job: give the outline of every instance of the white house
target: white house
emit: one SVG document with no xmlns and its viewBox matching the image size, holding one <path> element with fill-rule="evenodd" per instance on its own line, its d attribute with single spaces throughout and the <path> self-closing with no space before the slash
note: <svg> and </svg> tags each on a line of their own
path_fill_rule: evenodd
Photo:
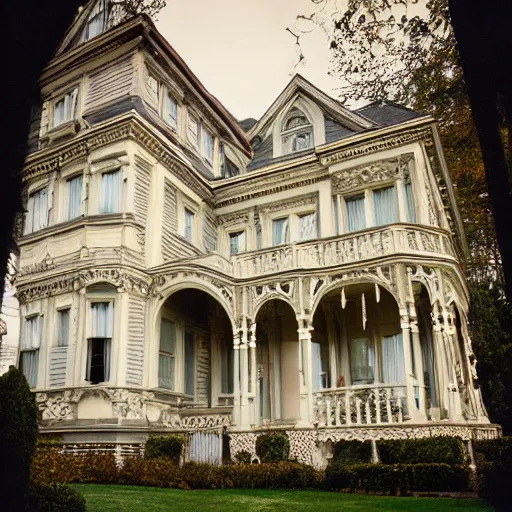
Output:
<svg viewBox="0 0 512 512">
<path fill-rule="evenodd" d="M 260 119 L 238 122 L 206 89 L 146 16 L 122 22 L 107 0 L 89 2 L 78 16 L 40 79 L 42 106 L 33 116 L 23 177 L 26 214 L 18 236 L 19 260 L 16 288 L 22 326 L 17 360 L 36 394 L 41 414 L 41 433 L 60 434 L 67 443 L 86 446 L 99 443 L 128 449 L 143 442 L 152 431 L 190 433 L 189 458 L 217 462 L 239 451 L 254 453 L 255 437 L 269 428 L 283 430 L 290 436 L 292 457 L 321 466 L 335 440 L 457 435 L 467 440 L 499 436 L 499 426 L 489 424 L 477 384 L 474 356 L 467 330 L 468 296 L 463 267 L 466 244 L 434 118 L 394 104 L 374 103 L 352 112 L 297 74 Z"/>
</svg>

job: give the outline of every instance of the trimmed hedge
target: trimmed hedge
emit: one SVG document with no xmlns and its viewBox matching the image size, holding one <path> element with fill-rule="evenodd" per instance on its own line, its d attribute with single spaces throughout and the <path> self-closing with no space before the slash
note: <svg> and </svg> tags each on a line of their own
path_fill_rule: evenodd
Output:
<svg viewBox="0 0 512 512">
<path fill-rule="evenodd" d="M 31 462 L 34 453 L 38 432 L 37 418 L 38 412 L 34 394 L 30 390 L 28 383 L 23 373 L 14 367 L 10 367 L 9 371 L 0 377 L 0 445 L 2 449 L 2 460 L 5 461 L 6 469 L 0 479 L 0 493 L 2 505 L 7 510 L 20 510 L 24 505 L 26 495 L 28 491 Z"/>
<path fill-rule="evenodd" d="M 509 510 L 512 499 L 512 437 L 505 437 L 494 440 L 482 441 L 475 442 L 473 446 L 478 470 L 479 490 L 480 495 L 488 501 L 499 511 Z"/>
<path fill-rule="evenodd" d="M 272 462 L 289 460 L 290 444 L 288 437 L 284 434 L 278 433 L 270 433 L 268 434 L 264 434 L 257 437 L 255 447 L 256 453 L 262 462 Z"/>
<path fill-rule="evenodd" d="M 374 492 L 394 495 L 407 494 L 413 491 L 467 491 L 471 488 L 470 469 L 466 466 L 453 466 L 442 464 L 394 464 L 390 465 L 378 464 L 362 464 L 347 466 L 343 464 L 330 464 L 326 471 L 326 484 L 329 489 Z"/>
<path fill-rule="evenodd" d="M 175 464 L 179 464 L 182 451 L 186 438 L 181 435 L 167 435 L 163 436 L 150 436 L 145 444 L 144 455 L 145 459 L 167 459 L 172 460 Z"/>
<path fill-rule="evenodd" d="M 59 484 L 43 484 L 32 484 L 29 488 L 27 512 L 86 512 L 86 502 L 84 497 L 75 490 L 65 485 Z"/>
<path fill-rule="evenodd" d="M 441 463 L 454 466 L 466 463 L 466 454 L 464 446 L 460 438 L 452 437 L 432 437 L 424 439 L 388 440 L 378 441 L 377 446 L 380 459 L 383 464 L 409 464 L 432 463 Z"/>
<path fill-rule="evenodd" d="M 366 464 L 371 462 L 372 452 L 371 441 L 348 441 L 342 440 L 333 445 L 333 456 L 332 463 L 338 463 L 347 465 L 360 464 Z"/>
</svg>

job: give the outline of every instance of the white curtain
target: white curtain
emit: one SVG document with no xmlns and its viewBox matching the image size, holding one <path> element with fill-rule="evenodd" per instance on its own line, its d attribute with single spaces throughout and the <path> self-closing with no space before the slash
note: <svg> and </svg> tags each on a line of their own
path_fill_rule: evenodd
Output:
<svg viewBox="0 0 512 512">
<path fill-rule="evenodd" d="M 365 204 L 364 197 L 362 196 L 360 197 L 347 199 L 346 202 L 348 229 L 349 232 L 360 230 L 366 228 L 365 208 Z"/>
<path fill-rule="evenodd" d="M 316 221 L 316 216 L 315 212 L 310 214 L 299 216 L 300 228 L 300 240 L 308 240 L 312 239 L 317 238 Z"/>
<path fill-rule="evenodd" d="M 375 190 L 373 194 L 374 201 L 375 221 L 377 226 L 398 222 L 399 218 L 396 192 L 395 187 L 387 187 L 379 190 Z"/>
<path fill-rule="evenodd" d="M 58 341 L 57 345 L 60 347 L 68 346 L 69 342 L 69 322 L 70 314 L 70 309 L 58 310 Z"/>
<path fill-rule="evenodd" d="M 401 333 L 390 336 L 384 337 L 382 341 L 382 380 L 386 383 L 396 383 L 405 384 L 405 373 L 404 358 L 402 334 Z"/>
<path fill-rule="evenodd" d="M 175 129 L 177 128 L 177 104 L 173 96 L 169 93 L 167 95 L 167 123 L 172 127 Z"/>
<path fill-rule="evenodd" d="M 277 245 L 289 242 L 289 220 L 287 216 L 287 218 L 281 219 L 273 220 L 273 245 Z"/>
<path fill-rule="evenodd" d="M 160 346 L 158 384 L 159 387 L 167 389 L 174 389 L 175 360 L 176 350 L 176 328 L 175 323 L 165 320 L 161 320 L 160 339 Z"/>
<path fill-rule="evenodd" d="M 122 193 L 121 170 L 117 170 L 112 172 L 107 172 L 102 175 L 102 196 L 101 213 L 115 213 L 120 212 L 122 201 Z"/>
<path fill-rule="evenodd" d="M 312 342 L 311 346 L 312 348 L 312 360 L 313 390 L 320 390 L 328 387 L 328 366 L 326 346 L 323 346 L 319 343 Z"/>
<path fill-rule="evenodd" d="M 29 197 L 27 205 L 27 212 L 25 220 L 24 234 L 28 234 L 39 230 L 48 226 L 48 192 L 47 187 L 34 193 Z"/>
<path fill-rule="evenodd" d="M 30 351 L 22 351 L 20 355 L 21 360 L 20 365 L 25 376 L 28 382 L 30 388 L 35 388 L 37 384 L 38 364 L 39 354 L 39 350 L 32 350 Z"/>
<path fill-rule="evenodd" d="M 90 13 L 88 18 L 86 30 L 86 40 L 90 40 L 103 32 L 105 28 L 106 15 L 105 8 L 105 0 L 99 0 L 93 8 Z"/>
<path fill-rule="evenodd" d="M 245 232 L 238 233 L 234 233 L 230 234 L 230 255 L 234 255 L 240 252 L 245 251 Z"/>
<path fill-rule="evenodd" d="M 213 163 L 214 144 L 214 140 L 213 137 L 207 130 L 203 129 L 204 135 L 204 141 L 205 147 L 204 149 L 205 153 L 204 155 L 210 163 Z"/>
<path fill-rule="evenodd" d="M 416 222 L 416 216 L 414 198 L 412 186 L 410 182 L 405 184 L 405 188 L 407 207 L 407 220 L 412 223 Z"/>
<path fill-rule="evenodd" d="M 82 190 L 83 176 L 78 176 L 68 181 L 69 191 L 69 200 L 68 217 L 68 221 L 78 217 L 82 214 Z"/>
<path fill-rule="evenodd" d="M 91 338 L 112 338 L 113 328 L 113 316 L 114 314 L 112 302 L 94 302 L 90 304 L 90 322 Z"/>
<path fill-rule="evenodd" d="M 75 113 L 78 96 L 78 89 L 74 89 L 74 90 L 68 93 L 61 99 L 55 103 L 54 110 L 53 127 L 56 127 L 61 124 L 70 121 L 75 118 Z"/>
<path fill-rule="evenodd" d="M 374 380 L 374 350 L 373 343 L 367 338 L 357 338 L 350 341 L 350 360 L 352 380 L 353 384 L 362 383 L 372 383 Z"/>
</svg>

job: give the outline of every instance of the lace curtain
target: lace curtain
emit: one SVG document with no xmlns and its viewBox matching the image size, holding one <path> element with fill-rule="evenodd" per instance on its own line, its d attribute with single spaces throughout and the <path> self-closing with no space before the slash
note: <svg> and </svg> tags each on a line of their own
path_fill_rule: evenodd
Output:
<svg viewBox="0 0 512 512">
<path fill-rule="evenodd" d="M 346 200 L 347 217 L 348 225 L 348 231 L 350 232 L 360 230 L 366 227 L 365 211 L 364 196 L 352 198 Z"/>
<path fill-rule="evenodd" d="M 101 213 L 115 213 L 120 212 L 122 199 L 121 174 L 121 170 L 115 170 L 117 171 L 103 173 L 102 178 L 102 194 Z"/>
<path fill-rule="evenodd" d="M 79 176 L 68 181 L 69 191 L 69 200 L 68 217 L 68 221 L 78 217 L 82 214 L 82 189 L 83 177 Z"/>
<path fill-rule="evenodd" d="M 405 372 L 402 333 L 384 337 L 382 341 L 382 381 L 386 383 L 396 383 L 405 384 Z"/>
<path fill-rule="evenodd" d="M 399 218 L 396 191 L 394 187 L 387 187 L 379 190 L 375 190 L 373 194 L 374 201 L 375 221 L 377 226 L 398 222 Z"/>
</svg>

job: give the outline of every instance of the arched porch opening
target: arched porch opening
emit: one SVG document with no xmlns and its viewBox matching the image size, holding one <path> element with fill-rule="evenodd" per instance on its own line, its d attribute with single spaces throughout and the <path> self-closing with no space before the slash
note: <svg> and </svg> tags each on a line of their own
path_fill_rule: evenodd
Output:
<svg viewBox="0 0 512 512">
<path fill-rule="evenodd" d="M 439 360 L 441 356 L 436 349 L 433 333 L 432 324 L 432 311 L 431 300 L 427 289 L 424 284 L 417 282 L 413 282 L 413 288 L 419 338 L 419 343 L 421 355 L 421 364 L 422 368 L 425 393 L 425 403 L 427 415 L 430 419 L 441 419 L 445 414 L 441 414 L 440 405 L 440 380 L 442 377 L 442 368 L 439 367 Z"/>
<path fill-rule="evenodd" d="M 402 323 L 397 302 L 391 293 L 373 283 L 355 283 L 329 291 L 320 300 L 313 316 L 312 353 L 312 390 L 314 397 L 314 416 L 320 425 L 332 426 L 400 423 L 406 419 L 409 411 L 416 408 L 411 377 L 412 353 L 409 333 Z"/>
<path fill-rule="evenodd" d="M 234 361 L 233 354 L 233 338 L 232 323 L 222 305 L 211 295 L 201 290 L 193 288 L 184 288 L 170 295 L 161 307 L 157 322 L 159 330 L 158 363 L 156 387 L 180 395 L 184 401 L 195 407 L 233 406 Z"/>
<path fill-rule="evenodd" d="M 256 316 L 256 358 L 257 370 L 256 401 L 256 423 L 261 425 L 268 423 L 295 423 L 300 417 L 300 357 L 296 316 L 291 306 L 283 300 L 277 299 L 272 299 L 262 305 Z"/>
</svg>

